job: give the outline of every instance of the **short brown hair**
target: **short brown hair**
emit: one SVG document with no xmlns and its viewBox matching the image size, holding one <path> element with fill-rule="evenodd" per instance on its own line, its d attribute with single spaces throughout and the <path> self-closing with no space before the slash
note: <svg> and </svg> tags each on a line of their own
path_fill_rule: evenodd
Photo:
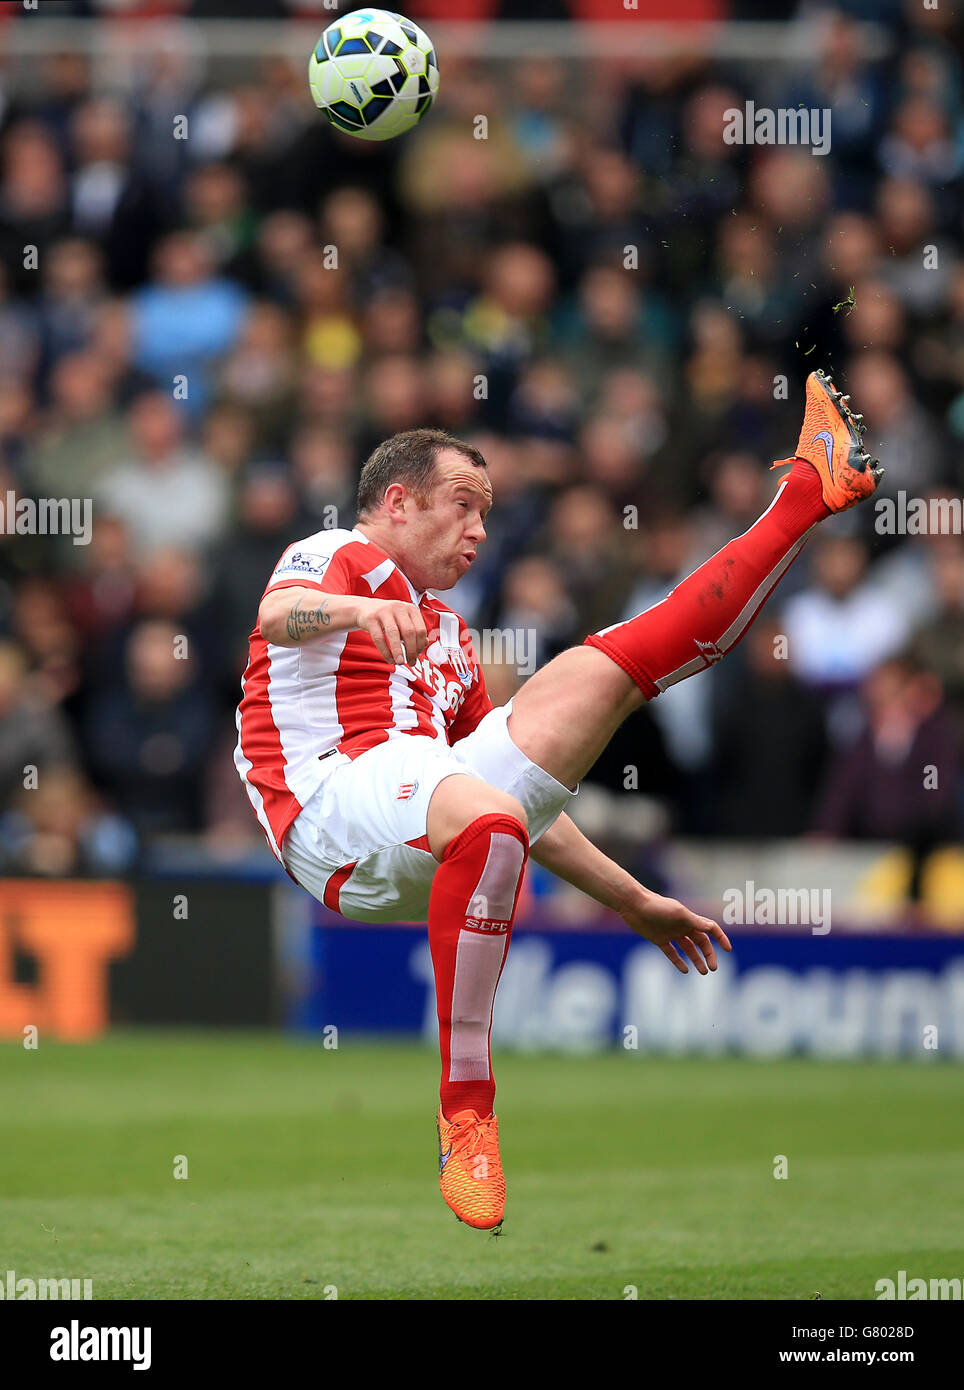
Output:
<svg viewBox="0 0 964 1390">
<path fill-rule="evenodd" d="M 379 444 L 364 464 L 359 478 L 357 510 L 360 519 L 381 505 L 388 486 L 396 482 L 404 484 L 415 498 L 419 508 L 428 506 L 436 481 L 436 461 L 439 453 L 446 448 L 460 452 L 477 467 L 486 468 L 486 462 L 479 450 L 439 428 L 419 428 L 397 434 Z"/>
</svg>

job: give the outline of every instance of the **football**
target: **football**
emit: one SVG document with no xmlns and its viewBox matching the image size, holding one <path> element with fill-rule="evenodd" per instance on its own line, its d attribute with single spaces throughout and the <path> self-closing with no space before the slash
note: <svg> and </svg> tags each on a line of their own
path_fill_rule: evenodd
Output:
<svg viewBox="0 0 964 1390">
<path fill-rule="evenodd" d="M 405 133 L 417 125 L 433 102 L 439 86 L 439 71 L 433 44 L 422 29 L 400 14 L 380 9 L 363 9 L 334 21 L 322 34 L 309 60 L 309 82 L 313 100 L 338 130 L 365 140 L 386 140 Z"/>
</svg>

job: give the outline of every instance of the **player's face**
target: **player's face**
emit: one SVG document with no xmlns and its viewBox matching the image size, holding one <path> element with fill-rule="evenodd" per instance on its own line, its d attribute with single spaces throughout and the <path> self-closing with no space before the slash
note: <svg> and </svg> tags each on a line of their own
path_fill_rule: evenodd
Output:
<svg viewBox="0 0 964 1390">
<path fill-rule="evenodd" d="M 438 480 L 429 506 L 415 514 L 406 534 L 408 575 L 417 588 L 430 590 L 451 588 L 472 566 L 479 546 L 485 539 L 484 521 L 492 503 L 492 488 L 485 471 L 454 450 L 442 450 L 436 462 Z"/>
</svg>

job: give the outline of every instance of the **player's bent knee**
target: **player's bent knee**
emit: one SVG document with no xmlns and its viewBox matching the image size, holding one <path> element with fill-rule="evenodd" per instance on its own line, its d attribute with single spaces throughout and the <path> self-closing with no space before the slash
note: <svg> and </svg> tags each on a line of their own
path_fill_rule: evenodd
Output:
<svg viewBox="0 0 964 1390">
<path fill-rule="evenodd" d="M 427 829 L 430 851 L 439 862 L 449 855 L 453 845 L 474 837 L 467 834 L 472 828 L 484 829 L 480 822 L 500 820 L 505 822 L 503 829 L 520 840 L 528 854 L 528 817 L 522 804 L 513 796 L 474 778 L 457 776 L 447 779 L 439 785 L 430 802 Z"/>
<path fill-rule="evenodd" d="M 476 819 L 481 816 L 499 814 L 518 821 L 523 831 L 528 832 L 528 819 L 527 814 L 521 802 L 511 795 L 494 788 L 487 787 L 485 795 L 481 797 L 474 809 L 475 813 L 470 819 Z"/>
<path fill-rule="evenodd" d="M 513 843 L 521 853 L 522 863 L 528 858 L 529 844 L 527 829 L 522 819 L 503 810 L 484 812 L 472 820 L 448 842 L 441 857 L 443 862 L 447 862 L 457 855 L 470 853 L 478 840 L 491 842 Z"/>
</svg>

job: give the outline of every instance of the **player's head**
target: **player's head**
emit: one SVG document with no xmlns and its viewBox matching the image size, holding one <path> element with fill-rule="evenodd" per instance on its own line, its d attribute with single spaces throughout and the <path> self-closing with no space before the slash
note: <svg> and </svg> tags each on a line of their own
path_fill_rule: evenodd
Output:
<svg viewBox="0 0 964 1390">
<path fill-rule="evenodd" d="M 476 448 L 438 429 L 416 429 L 397 434 L 378 446 L 362 468 L 358 492 L 358 522 L 360 527 L 397 562 L 417 589 L 449 589 L 468 570 L 485 535 L 484 520 L 493 500 L 485 460 Z"/>
</svg>

